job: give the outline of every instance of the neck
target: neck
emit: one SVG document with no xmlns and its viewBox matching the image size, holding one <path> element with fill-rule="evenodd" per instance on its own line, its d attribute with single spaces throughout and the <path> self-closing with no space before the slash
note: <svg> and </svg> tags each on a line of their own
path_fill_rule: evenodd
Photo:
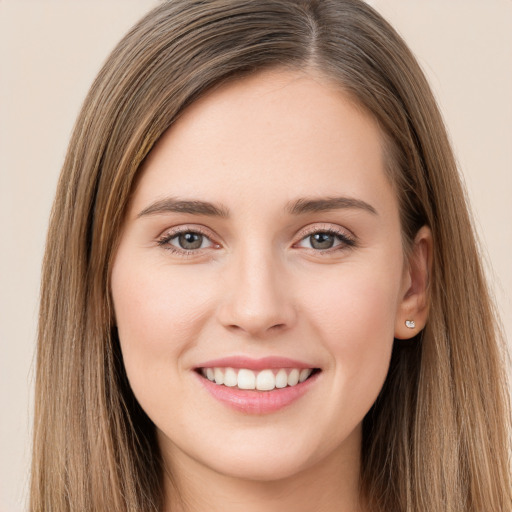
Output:
<svg viewBox="0 0 512 512">
<path fill-rule="evenodd" d="M 359 483 L 360 449 L 342 453 L 338 449 L 313 465 L 297 473 L 285 478 L 267 481 L 242 479 L 215 471 L 190 458 L 183 453 L 173 449 L 173 458 L 166 458 L 165 494 L 166 498 L 165 512 L 202 512 L 206 510 L 213 512 L 262 512 L 279 512 L 290 510 L 297 512 L 363 512 L 360 502 Z M 359 436 L 359 431 L 353 434 Z"/>
</svg>

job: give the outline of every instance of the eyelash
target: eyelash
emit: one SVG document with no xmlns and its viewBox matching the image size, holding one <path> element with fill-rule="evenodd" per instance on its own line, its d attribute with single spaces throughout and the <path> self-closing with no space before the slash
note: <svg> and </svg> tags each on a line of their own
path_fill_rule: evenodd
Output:
<svg viewBox="0 0 512 512">
<path fill-rule="evenodd" d="M 195 234 L 200 235 L 209 240 L 215 248 L 221 246 L 211 240 L 211 235 L 202 230 L 200 227 L 195 226 L 189 228 L 183 227 L 167 232 L 161 237 L 157 241 L 158 246 L 175 254 L 183 256 L 193 256 L 201 253 L 204 249 L 194 249 L 194 250 L 179 248 L 170 244 L 170 241 L 184 234 Z"/>
<path fill-rule="evenodd" d="M 303 248 L 307 250 L 316 253 L 314 254 L 327 255 L 336 252 L 345 251 L 354 247 L 356 247 L 357 243 L 356 239 L 351 233 L 350 235 L 345 231 L 339 230 L 330 226 L 322 227 L 317 225 L 306 229 L 301 235 L 300 239 L 294 246 L 302 242 L 315 234 L 326 234 L 335 237 L 340 243 L 339 245 L 325 249 Z"/>
<path fill-rule="evenodd" d="M 345 231 L 338 230 L 331 227 L 324 227 L 313 226 L 302 232 L 301 237 L 298 242 L 294 243 L 293 248 L 308 238 L 316 234 L 323 234 L 335 237 L 341 244 L 326 249 L 302 248 L 314 253 L 324 255 L 347 250 L 357 245 L 357 241 L 352 235 L 348 235 Z M 214 248 L 220 247 L 220 244 L 213 242 L 211 235 L 207 233 L 199 227 L 195 226 L 190 228 L 186 227 L 179 228 L 166 233 L 157 240 L 157 245 L 175 254 L 186 257 L 201 254 L 205 248 L 191 249 L 185 249 L 176 247 L 170 244 L 170 241 L 184 234 L 195 234 L 200 235 L 209 240 Z"/>
</svg>

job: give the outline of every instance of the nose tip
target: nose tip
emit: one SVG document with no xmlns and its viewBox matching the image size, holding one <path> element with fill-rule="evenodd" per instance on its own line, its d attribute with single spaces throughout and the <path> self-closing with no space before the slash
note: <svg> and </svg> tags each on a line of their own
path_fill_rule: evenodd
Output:
<svg viewBox="0 0 512 512">
<path fill-rule="evenodd" d="M 238 331 L 246 333 L 253 337 L 257 337 L 286 329 L 286 322 L 278 322 L 268 317 L 264 319 L 260 314 L 249 311 L 241 312 L 239 311 L 236 319 L 229 323 L 224 323 L 225 327 L 232 331 Z"/>
<path fill-rule="evenodd" d="M 234 332 L 244 333 L 253 337 L 265 337 L 288 329 L 294 324 L 296 317 L 295 312 L 286 282 L 285 274 L 278 269 L 272 260 L 264 262 L 260 260 L 257 264 L 252 265 L 247 260 L 237 272 L 233 272 L 219 312 L 219 319 L 224 327 Z"/>
</svg>

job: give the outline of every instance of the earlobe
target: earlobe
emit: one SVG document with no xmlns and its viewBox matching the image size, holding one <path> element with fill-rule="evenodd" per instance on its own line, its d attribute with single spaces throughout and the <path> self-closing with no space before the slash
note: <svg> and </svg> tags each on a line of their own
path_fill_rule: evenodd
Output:
<svg viewBox="0 0 512 512">
<path fill-rule="evenodd" d="M 423 226 L 418 232 L 414 240 L 407 263 L 407 267 L 404 274 L 404 291 L 398 306 L 395 324 L 395 339 L 408 339 L 413 337 L 423 329 L 427 321 L 429 308 L 429 279 L 432 263 L 433 245 L 432 234 L 429 227 Z"/>
</svg>

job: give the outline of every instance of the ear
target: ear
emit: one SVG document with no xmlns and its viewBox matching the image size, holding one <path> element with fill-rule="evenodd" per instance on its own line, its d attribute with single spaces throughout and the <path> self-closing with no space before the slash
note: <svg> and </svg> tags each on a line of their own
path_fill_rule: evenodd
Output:
<svg viewBox="0 0 512 512">
<path fill-rule="evenodd" d="M 429 227 L 423 226 L 418 232 L 415 238 L 405 265 L 402 284 L 401 298 L 398 305 L 395 323 L 395 339 L 410 339 L 423 329 L 427 321 L 429 309 L 429 279 L 432 263 L 433 245 L 432 234 Z"/>
</svg>

